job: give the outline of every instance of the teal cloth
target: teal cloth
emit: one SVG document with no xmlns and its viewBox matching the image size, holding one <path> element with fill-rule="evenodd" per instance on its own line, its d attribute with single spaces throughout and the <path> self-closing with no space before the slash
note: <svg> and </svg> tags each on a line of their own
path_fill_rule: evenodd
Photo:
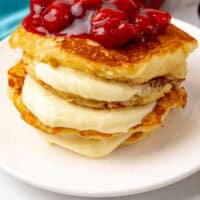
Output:
<svg viewBox="0 0 200 200">
<path fill-rule="evenodd" d="M 29 11 L 29 0 L 0 0 L 0 40 L 4 38 L 10 34 L 17 26 L 28 13 Z"/>
</svg>

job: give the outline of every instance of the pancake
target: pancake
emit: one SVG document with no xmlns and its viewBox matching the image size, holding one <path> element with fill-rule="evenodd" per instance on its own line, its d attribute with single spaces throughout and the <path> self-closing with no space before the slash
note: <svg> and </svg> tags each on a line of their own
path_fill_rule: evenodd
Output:
<svg viewBox="0 0 200 200">
<path fill-rule="evenodd" d="M 79 72 L 76 78 L 76 70 L 67 70 L 66 74 L 62 73 L 65 68 L 63 68 L 59 71 L 59 67 L 55 68 L 50 66 L 43 63 L 39 64 L 40 70 L 43 68 L 42 73 L 36 72 L 36 67 L 31 60 L 24 57 L 21 63 L 25 68 L 29 75 L 36 80 L 44 87 L 51 91 L 53 93 L 70 102 L 81 106 L 100 109 L 114 108 L 136 106 L 144 105 L 153 102 L 162 97 L 167 93 L 169 93 L 174 86 L 178 87 L 183 80 L 178 80 L 170 79 L 170 77 L 162 77 L 155 79 L 151 80 L 144 84 L 140 85 L 130 86 L 124 83 L 119 83 L 115 81 L 110 81 L 99 79 L 93 76 Z M 127 90 L 129 90 L 129 94 L 133 90 L 133 95 L 129 99 L 125 99 L 125 95 L 127 94 Z M 108 101 L 97 100 L 94 98 L 104 98 Z M 117 93 L 118 88 L 120 84 L 120 91 Z M 96 79 L 98 82 L 95 88 Z M 120 100 L 120 98 L 124 98 L 124 101 Z M 73 86 L 76 88 L 73 90 Z M 107 90 L 105 89 L 107 85 Z M 117 85 L 117 87 L 113 86 Z"/>
<path fill-rule="evenodd" d="M 86 73 L 99 77 L 120 81 L 129 82 L 133 84 L 141 84 L 157 77 L 170 76 L 176 79 L 184 79 L 187 73 L 186 62 L 186 58 L 192 50 L 198 46 L 196 40 L 172 24 L 169 26 L 164 34 L 158 35 L 156 40 L 146 42 L 145 44 L 131 44 L 125 48 L 115 49 L 114 50 L 106 49 L 97 43 L 87 39 L 68 37 L 49 37 L 31 33 L 27 31 L 20 25 L 10 38 L 10 45 L 14 48 L 21 48 L 25 54 L 31 56 L 31 59 L 47 63 L 54 66 L 62 66 L 79 70 Z"/>
<path fill-rule="evenodd" d="M 131 128 L 126 134 L 122 133 L 108 134 L 91 130 L 83 131 L 73 129 L 63 128 L 58 127 L 54 128 L 47 126 L 38 120 L 27 108 L 24 104 L 22 100 L 22 90 L 24 83 L 25 76 L 27 75 L 23 65 L 21 62 L 9 70 L 8 74 L 9 82 L 9 95 L 14 104 L 20 113 L 22 118 L 29 124 L 34 127 L 42 131 L 41 134 L 49 141 L 58 145 L 69 149 L 79 154 L 91 157 L 99 157 L 104 156 L 108 154 L 121 145 L 124 144 L 134 143 L 142 139 L 151 133 L 155 128 L 159 127 L 169 111 L 171 109 L 175 107 L 184 107 L 186 100 L 187 95 L 184 89 L 180 88 L 174 88 L 171 92 L 167 94 L 162 98 L 157 101 L 157 103 L 152 112 L 145 116 L 140 124 Z"/>
</svg>

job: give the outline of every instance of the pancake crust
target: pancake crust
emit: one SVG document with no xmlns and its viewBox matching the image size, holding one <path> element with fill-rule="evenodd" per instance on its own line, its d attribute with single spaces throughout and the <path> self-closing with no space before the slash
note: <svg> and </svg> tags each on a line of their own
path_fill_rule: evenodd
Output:
<svg viewBox="0 0 200 200">
<path fill-rule="evenodd" d="M 110 139 L 122 135 L 122 133 L 111 134 L 107 134 L 95 131 L 90 130 L 86 131 L 82 131 L 64 128 L 52 128 L 41 123 L 26 107 L 23 103 L 21 98 L 21 94 L 26 74 L 24 67 L 25 66 L 20 63 L 10 69 L 8 73 L 9 85 L 9 95 L 14 104 L 20 113 L 23 120 L 24 120 L 29 124 L 38 129 L 50 135 L 55 135 L 59 136 L 65 134 L 67 129 L 72 133 L 83 138 L 100 140 L 105 139 Z M 163 120 L 169 111 L 171 109 L 175 107 L 184 107 L 185 105 L 187 96 L 185 90 L 181 88 L 174 88 L 173 90 L 162 98 L 157 101 L 157 104 L 152 112 L 143 118 L 141 124 L 131 128 L 128 132 L 134 134 L 124 143 L 132 143 L 137 141 L 144 137 L 148 133 L 152 132 L 156 128 L 161 125 Z M 138 135 L 134 135 L 135 132 Z"/>
<path fill-rule="evenodd" d="M 148 42 L 144 44 L 131 44 L 125 48 L 115 49 L 114 50 L 106 49 L 94 41 L 84 39 L 68 37 L 48 37 L 28 32 L 21 26 L 11 35 L 10 43 L 13 48 L 22 48 L 25 54 L 27 54 L 36 60 L 48 63 L 55 66 L 61 65 L 64 66 L 69 67 L 107 79 L 130 82 L 134 84 L 140 84 L 148 81 L 156 77 L 169 75 L 177 79 L 184 79 L 187 71 L 185 59 L 192 50 L 197 47 L 197 43 L 195 39 L 173 25 L 170 25 L 165 33 L 158 36 L 156 40 Z"/>
</svg>

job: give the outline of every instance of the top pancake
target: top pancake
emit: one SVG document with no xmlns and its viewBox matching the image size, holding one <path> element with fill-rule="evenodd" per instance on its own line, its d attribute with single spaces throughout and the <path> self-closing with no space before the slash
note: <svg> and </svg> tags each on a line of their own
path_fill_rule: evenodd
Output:
<svg viewBox="0 0 200 200">
<path fill-rule="evenodd" d="M 23 48 L 24 53 L 32 57 L 32 59 L 48 63 L 54 66 L 62 65 L 63 66 L 69 67 L 107 79 L 113 79 L 113 80 L 130 82 L 134 84 L 140 84 L 148 81 L 154 78 L 162 76 L 171 76 L 177 79 L 184 79 L 187 72 L 186 65 L 186 57 L 191 51 L 197 47 L 197 43 L 195 39 L 173 25 L 170 25 L 165 33 L 158 36 L 156 40 L 147 42 L 144 44 L 135 44 L 133 43 L 123 48 L 117 49 L 107 49 L 93 41 L 86 39 L 67 37 L 42 36 L 40 35 L 31 33 L 27 31 L 21 26 L 11 35 L 10 42 L 12 48 Z"/>
</svg>

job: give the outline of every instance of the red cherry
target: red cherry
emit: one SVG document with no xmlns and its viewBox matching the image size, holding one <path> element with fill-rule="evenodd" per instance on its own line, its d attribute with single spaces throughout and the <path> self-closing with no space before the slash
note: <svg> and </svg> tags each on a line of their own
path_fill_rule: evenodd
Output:
<svg viewBox="0 0 200 200">
<path fill-rule="evenodd" d="M 112 3 L 120 10 L 124 11 L 125 12 L 130 16 L 131 14 L 132 16 L 134 12 L 136 15 L 136 13 L 138 9 L 138 7 L 135 3 L 134 0 L 114 0 Z"/>
<path fill-rule="evenodd" d="M 139 8 L 145 8 L 146 6 L 144 2 L 145 1 L 139 0 L 133 0 L 135 5 Z"/>
<path fill-rule="evenodd" d="M 75 3 L 80 2 L 84 8 L 90 9 L 95 8 L 99 8 L 103 2 L 103 0 L 75 0 Z"/>
<path fill-rule="evenodd" d="M 34 20 L 33 15 L 29 14 L 31 15 L 28 15 L 28 16 L 24 18 L 23 23 L 23 27 L 24 25 L 25 29 L 30 30 L 32 30 L 33 27 L 34 29 L 38 27 L 39 25 L 40 27 L 40 24 L 38 20 L 39 19 L 35 19 Z"/>
<path fill-rule="evenodd" d="M 56 33 L 62 31 L 63 29 L 71 24 L 73 20 L 73 17 L 71 12 L 71 8 L 69 4 L 64 0 L 55 0 L 43 11 L 41 17 L 41 21 L 44 27 L 51 33 Z"/>
<path fill-rule="evenodd" d="M 141 0 L 145 3 L 146 3 L 147 6 L 153 8 L 159 8 L 164 1 L 165 0 Z"/>
<path fill-rule="evenodd" d="M 91 24 L 96 26 L 100 26 L 104 24 L 109 23 L 110 20 L 112 19 L 116 19 L 118 21 L 126 20 L 128 19 L 126 13 L 123 12 L 118 10 L 114 10 L 109 8 L 103 8 L 96 12 L 97 13 L 93 16 Z"/>
<path fill-rule="evenodd" d="M 164 32 L 169 24 L 171 19 L 171 15 L 166 11 L 162 11 L 153 9 L 147 9 L 146 7 L 145 11 L 149 17 L 150 17 L 154 24 L 156 24 L 159 30 L 159 34 L 161 32 Z"/>
<path fill-rule="evenodd" d="M 127 16 L 124 12 L 116 10 L 105 8 L 97 12 L 94 16 L 92 20 L 91 38 L 96 41 L 103 45 L 104 47 L 111 48 L 116 48 L 122 46 L 126 44 L 131 40 L 132 40 L 135 35 L 135 30 L 134 25 L 127 22 Z"/>
<path fill-rule="evenodd" d="M 137 15 L 135 19 L 135 23 L 134 23 L 138 33 L 145 35 L 155 35 L 157 31 L 156 32 L 156 28 L 153 23 L 149 18 L 148 16 L 142 15 Z"/>
<path fill-rule="evenodd" d="M 31 14 L 29 15 L 24 19 L 22 23 L 25 29 L 31 32 L 33 32 L 39 34 L 45 35 L 49 32 L 43 27 L 42 27 L 40 22 L 37 17 L 36 19 L 34 16 L 34 14 Z"/>
<path fill-rule="evenodd" d="M 126 44 L 132 40 L 136 34 L 135 31 L 133 24 L 130 24 L 126 22 L 127 23 L 120 24 L 116 29 L 106 30 L 104 27 L 100 27 L 92 29 L 91 36 L 92 39 L 98 42 L 107 48 L 117 48 L 122 46 Z"/>
<path fill-rule="evenodd" d="M 32 13 L 36 14 L 40 14 L 42 10 L 50 4 L 53 0 L 31 0 L 30 5 L 30 9 Z"/>
</svg>

